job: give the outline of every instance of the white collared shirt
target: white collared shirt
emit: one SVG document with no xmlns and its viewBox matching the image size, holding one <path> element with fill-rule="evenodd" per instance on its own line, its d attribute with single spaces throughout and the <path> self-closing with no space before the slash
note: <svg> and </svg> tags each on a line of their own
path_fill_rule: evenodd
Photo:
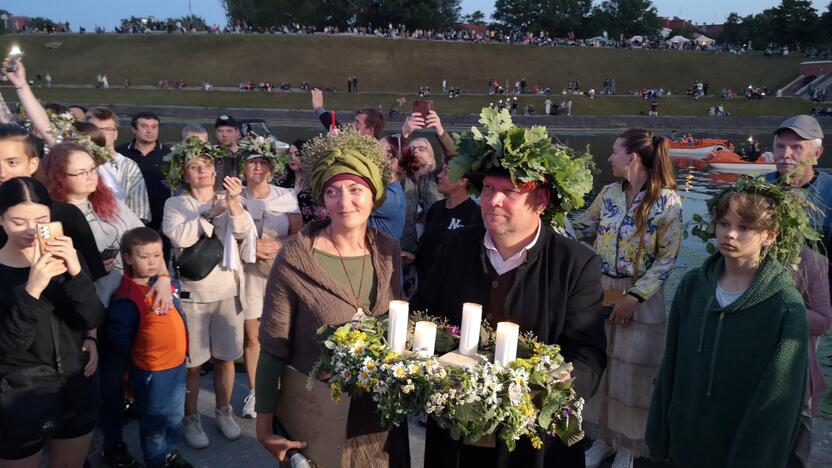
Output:
<svg viewBox="0 0 832 468">
<path fill-rule="evenodd" d="M 489 232 L 486 231 L 483 242 L 489 261 L 499 276 L 518 267 L 527 261 L 527 251 L 535 245 L 538 240 L 541 230 L 542 223 L 539 222 L 537 232 L 532 241 L 517 253 L 507 259 L 503 259 L 501 255 L 495 246 Z"/>
</svg>

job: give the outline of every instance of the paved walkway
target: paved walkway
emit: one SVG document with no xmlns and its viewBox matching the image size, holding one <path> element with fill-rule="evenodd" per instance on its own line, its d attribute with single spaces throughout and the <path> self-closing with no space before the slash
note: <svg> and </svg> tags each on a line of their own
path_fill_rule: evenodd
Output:
<svg viewBox="0 0 832 468">
<path fill-rule="evenodd" d="M 183 445 L 181 452 L 184 458 L 193 464 L 196 468 L 263 467 L 276 467 L 277 463 L 260 445 L 256 440 L 255 423 L 253 419 L 236 418 L 243 431 L 243 435 L 239 440 L 231 442 L 224 439 L 214 423 L 214 394 L 212 388 L 212 374 L 207 374 L 201 378 L 201 389 L 199 401 L 199 410 L 202 415 L 203 425 L 211 441 L 211 447 L 198 450 Z M 815 418 L 814 424 L 813 467 L 832 467 L 832 418 Z M 410 424 L 411 468 L 423 468 L 424 440 L 424 428 L 413 422 Z M 142 459 L 138 436 L 138 424 L 134 421 L 124 427 L 124 438 L 135 458 Z M 237 415 L 248 389 L 244 372 L 237 373 L 232 403 Z M 89 457 L 93 468 L 106 467 L 97 454 Z M 659 467 L 663 465 L 639 461 L 635 467 Z M 609 467 L 609 462 L 601 467 Z"/>
</svg>

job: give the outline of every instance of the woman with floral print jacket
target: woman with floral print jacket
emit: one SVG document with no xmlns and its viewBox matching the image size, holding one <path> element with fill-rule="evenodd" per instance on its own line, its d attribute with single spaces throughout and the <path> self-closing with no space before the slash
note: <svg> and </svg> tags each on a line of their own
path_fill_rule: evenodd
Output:
<svg viewBox="0 0 832 468">
<path fill-rule="evenodd" d="M 587 467 L 595 467 L 615 453 L 614 467 L 632 467 L 633 459 L 647 454 L 643 436 L 655 377 L 662 359 L 666 327 L 666 316 L 663 284 L 673 270 L 682 240 L 681 203 L 665 140 L 645 130 L 633 129 L 625 132 L 616 139 L 609 161 L 614 175 L 624 180 L 604 186 L 591 206 L 573 224 L 578 238 L 594 238 L 594 248 L 601 258 L 602 281 L 605 292 L 605 302 L 612 308 L 606 325 L 608 365 L 597 393 L 586 405 L 584 416 L 590 434 L 596 441 L 586 454 Z"/>
</svg>

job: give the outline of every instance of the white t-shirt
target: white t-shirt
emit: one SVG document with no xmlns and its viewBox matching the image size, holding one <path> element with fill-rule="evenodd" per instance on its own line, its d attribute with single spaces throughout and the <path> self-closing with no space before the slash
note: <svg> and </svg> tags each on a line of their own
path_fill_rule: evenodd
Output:
<svg viewBox="0 0 832 468">
<path fill-rule="evenodd" d="M 719 305 L 723 308 L 729 305 L 735 301 L 744 294 L 747 289 L 748 288 L 733 292 L 729 292 L 725 290 L 718 284 L 717 285 L 715 295 Z"/>
</svg>

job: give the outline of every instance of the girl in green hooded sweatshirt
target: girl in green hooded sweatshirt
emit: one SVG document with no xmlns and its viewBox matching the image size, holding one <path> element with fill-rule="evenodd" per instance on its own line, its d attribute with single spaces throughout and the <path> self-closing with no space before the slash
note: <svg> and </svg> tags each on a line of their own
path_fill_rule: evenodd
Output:
<svg viewBox="0 0 832 468">
<path fill-rule="evenodd" d="M 785 465 L 795 437 L 805 393 L 808 328 L 804 303 L 782 261 L 791 268 L 807 236 L 791 228 L 796 223 L 809 230 L 803 218 L 807 211 L 793 209 L 806 203 L 797 195 L 753 179 L 743 179 L 710 203 L 713 232 L 718 250 L 702 266 L 687 273 L 678 287 L 669 315 L 665 355 L 653 394 L 646 431 L 646 442 L 653 458 L 667 459 L 677 467 L 781 468 Z"/>
</svg>

